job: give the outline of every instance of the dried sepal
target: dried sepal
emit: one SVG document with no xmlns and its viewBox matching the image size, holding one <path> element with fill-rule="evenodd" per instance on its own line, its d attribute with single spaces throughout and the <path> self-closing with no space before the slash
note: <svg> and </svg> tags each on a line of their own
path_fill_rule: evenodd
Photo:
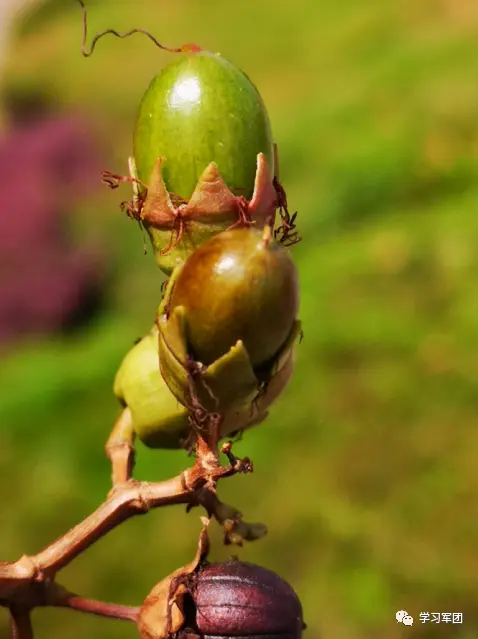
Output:
<svg viewBox="0 0 478 639">
<path fill-rule="evenodd" d="M 144 226 L 150 238 L 157 264 L 165 273 L 170 274 L 177 265 L 184 262 L 194 249 L 206 241 L 209 237 L 233 227 L 238 228 L 252 225 L 261 230 L 266 223 L 273 225 L 279 201 L 267 159 L 263 153 L 258 153 L 257 158 L 257 166 L 253 194 L 250 201 L 233 193 L 226 184 L 216 164 L 212 162 L 206 167 L 198 181 L 189 202 L 177 202 L 172 194 L 168 193 L 163 176 L 164 158 L 157 158 L 147 188 L 142 194 L 142 201 L 137 199 L 138 187 L 135 180 L 136 198 L 134 204 L 137 208 L 136 217 Z M 136 181 L 136 170 L 134 160 L 130 157 L 130 170 Z"/>
<path fill-rule="evenodd" d="M 278 195 L 274 185 L 270 169 L 264 154 L 259 154 L 257 160 L 257 169 L 254 190 L 252 197 L 248 204 L 248 212 L 252 219 L 262 221 L 262 227 L 266 222 L 273 226 L 275 216 L 275 212 L 279 204 Z"/>
<path fill-rule="evenodd" d="M 258 540 L 265 536 L 268 531 L 267 526 L 261 523 L 251 523 L 245 522 L 241 517 L 237 518 L 223 520 L 224 532 L 224 543 L 227 545 L 232 545 L 243 546 L 243 541 L 253 541 Z"/>
<path fill-rule="evenodd" d="M 141 606 L 137 622 L 137 626 L 142 639 L 164 639 L 177 631 L 183 626 L 185 618 L 184 613 L 184 596 L 187 590 L 184 584 L 185 578 L 194 573 L 206 559 L 209 551 L 209 538 L 207 530 L 209 523 L 208 518 L 202 517 L 203 528 L 200 534 L 196 554 L 192 561 L 174 572 L 155 586 L 146 598 Z"/>
<path fill-rule="evenodd" d="M 224 412 L 241 408 L 246 403 L 251 404 L 257 392 L 259 384 L 242 341 L 238 341 L 226 354 L 201 371 L 197 378 L 196 388 L 199 400 L 204 409 L 213 412 Z M 158 317 L 160 370 L 172 393 L 181 404 L 189 405 L 189 380 L 191 365 L 188 359 L 187 346 L 186 315 L 179 306 L 166 321 L 164 316 Z"/>
</svg>

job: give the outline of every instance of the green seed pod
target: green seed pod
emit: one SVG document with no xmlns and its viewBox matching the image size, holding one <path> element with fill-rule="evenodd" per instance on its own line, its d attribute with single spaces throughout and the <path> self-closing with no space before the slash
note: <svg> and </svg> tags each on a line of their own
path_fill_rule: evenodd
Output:
<svg viewBox="0 0 478 639">
<path fill-rule="evenodd" d="M 273 144 L 269 119 L 263 102 L 257 90 L 243 72 L 219 55 L 206 52 L 191 52 L 165 67 L 153 80 L 142 99 L 134 133 L 134 157 L 130 159 L 130 172 L 135 184 L 134 216 L 140 220 L 149 234 L 158 266 L 168 275 L 191 255 L 195 249 L 211 236 L 233 227 L 253 225 L 260 230 L 267 223 L 273 223 L 280 199 L 274 180 L 277 150 Z"/>
<path fill-rule="evenodd" d="M 188 53 L 167 66 L 154 78 L 142 99 L 134 133 L 134 156 L 139 179 L 148 184 L 156 161 L 160 157 L 164 158 L 163 176 L 167 190 L 186 201 L 190 199 L 199 179 L 208 165 L 213 161 L 228 187 L 248 199 L 252 196 L 256 172 L 257 154 L 263 153 L 273 173 L 273 147 L 270 123 L 264 104 L 257 90 L 244 73 L 220 55 L 202 51 Z"/>
<path fill-rule="evenodd" d="M 145 445 L 152 448 L 180 448 L 190 443 L 189 410 L 178 402 L 161 375 L 158 356 L 158 328 L 156 324 L 143 339 L 131 349 L 124 359 L 115 377 L 114 392 L 122 404 L 130 409 L 134 432 Z M 272 378 L 266 390 L 257 399 L 253 407 L 249 404 L 235 410 L 231 409 L 224 416 L 220 433 L 224 437 L 236 431 L 240 431 L 262 422 L 267 416 L 267 411 L 270 406 L 280 395 L 290 380 L 293 371 L 294 361 L 292 350 L 287 360 Z"/>
<path fill-rule="evenodd" d="M 160 364 L 163 377 L 174 395 L 182 405 L 188 405 L 190 398 L 188 363 L 192 359 L 201 364 L 201 380 L 197 392 L 204 407 L 224 413 L 249 407 L 257 397 L 258 387 L 264 383 L 266 389 L 275 376 L 284 368 L 290 357 L 300 330 L 300 323 L 296 318 L 298 306 L 298 282 L 296 269 L 287 249 L 271 240 L 270 231 L 262 233 L 251 229 L 223 232 L 201 245 L 181 268 L 174 272 L 158 314 Z"/>
</svg>

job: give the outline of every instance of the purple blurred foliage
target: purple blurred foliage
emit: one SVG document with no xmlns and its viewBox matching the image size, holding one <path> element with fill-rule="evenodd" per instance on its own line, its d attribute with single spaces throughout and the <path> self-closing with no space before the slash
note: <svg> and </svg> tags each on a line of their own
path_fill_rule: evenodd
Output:
<svg viewBox="0 0 478 639">
<path fill-rule="evenodd" d="M 103 256 L 96 249 L 75 247 L 69 237 L 68 226 L 69 208 L 76 199 L 87 196 L 99 183 L 99 155 L 87 122 L 76 115 L 43 116 L 39 118 L 20 118 L 0 140 L 0 345 L 4 346 L 22 335 L 55 332 L 76 326 L 87 320 L 99 305 L 104 281 Z"/>
</svg>

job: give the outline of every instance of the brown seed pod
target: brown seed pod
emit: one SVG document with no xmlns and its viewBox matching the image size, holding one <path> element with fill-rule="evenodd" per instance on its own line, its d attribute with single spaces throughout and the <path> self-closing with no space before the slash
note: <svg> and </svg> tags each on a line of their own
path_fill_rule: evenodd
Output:
<svg viewBox="0 0 478 639">
<path fill-rule="evenodd" d="M 165 581 L 159 598 L 160 591 L 156 586 L 156 596 L 149 596 L 141 609 L 138 625 L 142 639 L 164 639 L 174 634 L 179 639 L 198 637 L 202 639 L 241 637 L 251 639 L 300 639 L 304 627 L 301 602 L 290 585 L 276 574 L 260 566 L 233 559 L 222 563 L 200 563 L 193 572 L 182 571 L 173 578 Z M 165 595 L 167 595 L 168 612 L 166 616 L 168 623 L 164 625 L 164 618 L 154 614 L 154 608 L 165 610 Z M 160 618 L 163 623 L 157 623 Z"/>
<path fill-rule="evenodd" d="M 224 563 L 208 564 L 199 573 L 194 583 L 191 595 L 191 619 L 186 618 L 186 623 L 191 623 L 193 631 L 197 630 L 199 635 L 206 637 L 263 637 L 300 638 L 303 628 L 302 609 L 299 599 L 290 585 L 275 573 L 257 565 L 236 560 L 231 560 Z"/>
</svg>

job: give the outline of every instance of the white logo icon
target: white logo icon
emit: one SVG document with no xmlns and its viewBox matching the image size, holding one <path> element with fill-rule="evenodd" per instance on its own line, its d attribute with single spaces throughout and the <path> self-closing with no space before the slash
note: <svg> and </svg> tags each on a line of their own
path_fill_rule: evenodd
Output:
<svg viewBox="0 0 478 639">
<path fill-rule="evenodd" d="M 408 616 L 408 612 L 404 610 L 401 610 L 396 612 L 396 617 L 397 623 L 403 623 L 404 625 L 411 626 L 413 625 L 413 617 L 409 615 Z"/>
</svg>

